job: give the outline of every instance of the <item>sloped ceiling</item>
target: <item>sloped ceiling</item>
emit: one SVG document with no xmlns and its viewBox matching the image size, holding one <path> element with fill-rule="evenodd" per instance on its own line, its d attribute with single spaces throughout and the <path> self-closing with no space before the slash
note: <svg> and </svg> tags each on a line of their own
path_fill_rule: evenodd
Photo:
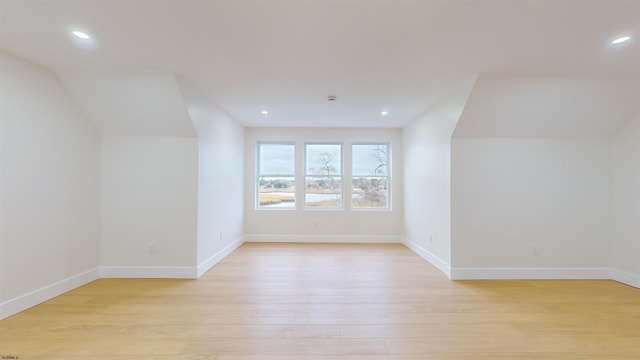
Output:
<svg viewBox="0 0 640 360">
<path fill-rule="evenodd" d="M 541 138 L 595 138 L 612 136 L 617 132 L 640 111 L 640 76 L 543 76 L 503 74 L 483 74 L 477 80 L 454 132 L 454 137 L 518 137 Z"/>
<path fill-rule="evenodd" d="M 220 120 L 226 123 L 234 123 L 233 118 L 222 110 L 215 104 L 185 79 L 176 75 L 176 82 L 180 90 L 183 103 L 187 110 L 190 118 L 199 137 L 210 137 L 210 132 L 227 128 L 224 126 L 220 127 L 215 121 Z"/>
<path fill-rule="evenodd" d="M 402 127 L 442 100 L 451 85 L 480 74 L 480 81 L 470 100 L 493 98 L 511 91 L 492 88 L 484 74 L 510 73 L 514 82 L 496 80 L 492 86 L 529 86 L 526 77 L 551 75 L 581 78 L 640 75 L 640 0 L 485 0 L 389 0 L 367 1 L 330 0 L 316 1 L 292 0 L 134 0 L 120 1 L 98 0 L 0 0 L 0 48 L 59 72 L 72 93 L 105 133 L 138 133 L 150 126 L 153 133 L 193 133 L 184 124 L 185 109 L 178 110 L 164 74 L 152 81 L 148 73 L 173 74 L 185 79 L 226 113 L 246 126 L 353 127 Z M 484 114 L 512 119 L 513 109 L 497 115 L 475 103 L 466 108 L 460 133 L 469 136 L 477 131 L 466 126 L 480 126 L 486 119 L 489 129 L 497 129 Z M 533 135 L 555 131 L 563 135 L 579 122 L 571 120 L 556 131 L 547 129 L 550 124 L 526 115 L 517 119 L 532 121 L 523 127 Z M 605 104 L 604 110 L 589 108 L 607 116 L 586 127 L 609 133 L 612 117 L 625 113 Z M 571 91 L 557 91 L 554 100 L 567 103 L 558 107 L 570 110 L 577 104 Z M 609 41 L 621 35 L 634 36 L 630 42 L 613 47 Z M 82 30 L 93 36 L 88 42 L 72 37 L 71 30 Z M 168 116 L 178 116 L 177 124 L 167 125 Z M 338 96 L 336 103 L 327 103 L 329 94 Z M 555 81 L 547 81 L 537 86 L 557 86 Z M 535 96 L 554 91 L 534 91 Z M 530 113 L 527 102 L 521 112 Z M 138 98 L 138 106 L 128 102 Z"/>
<path fill-rule="evenodd" d="M 138 136 L 170 136 L 195 137 L 196 134 L 175 79 L 171 73 L 164 71 L 110 71 L 106 72 L 88 71 L 61 71 L 58 75 L 68 90 L 76 100 L 89 119 L 94 122 L 102 135 Z"/>
</svg>

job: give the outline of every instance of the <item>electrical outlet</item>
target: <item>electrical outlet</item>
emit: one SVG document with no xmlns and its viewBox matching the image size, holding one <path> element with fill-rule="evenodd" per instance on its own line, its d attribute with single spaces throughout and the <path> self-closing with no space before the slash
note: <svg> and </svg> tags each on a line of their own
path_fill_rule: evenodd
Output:
<svg viewBox="0 0 640 360">
<path fill-rule="evenodd" d="M 534 256 L 539 256 L 539 249 L 540 245 L 539 244 L 535 244 L 533 245 L 532 246 L 532 251 L 531 255 Z"/>
<path fill-rule="evenodd" d="M 157 249 L 155 244 L 150 244 L 148 247 L 148 254 L 151 255 L 155 255 L 157 253 Z"/>
<path fill-rule="evenodd" d="M 433 242 L 433 237 L 432 233 L 429 233 L 428 236 L 428 242 L 431 243 Z"/>
<path fill-rule="evenodd" d="M 223 234 L 221 231 L 219 234 L 219 240 L 222 240 L 223 238 Z"/>
</svg>

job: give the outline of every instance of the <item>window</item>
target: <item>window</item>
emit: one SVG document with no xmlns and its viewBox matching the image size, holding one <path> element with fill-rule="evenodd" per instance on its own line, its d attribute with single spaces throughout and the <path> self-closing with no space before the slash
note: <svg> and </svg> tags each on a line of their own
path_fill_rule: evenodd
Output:
<svg viewBox="0 0 640 360">
<path fill-rule="evenodd" d="M 257 182 L 258 186 L 257 197 L 257 208 L 291 208 L 295 209 L 295 143 L 259 143 L 258 146 Z"/>
<path fill-rule="evenodd" d="M 391 144 L 387 142 L 359 142 L 348 145 L 347 151 L 343 153 L 343 144 L 336 142 L 305 142 L 303 159 L 300 159 L 301 150 L 296 153 L 296 142 L 258 142 L 256 157 L 256 209 L 295 210 L 301 201 L 305 210 L 339 210 L 344 208 L 356 211 L 379 210 L 389 210 L 391 206 Z M 344 175 L 345 161 L 348 173 Z"/>
<path fill-rule="evenodd" d="M 342 208 L 342 145 L 337 143 L 308 144 L 305 147 L 305 207 L 310 208 Z"/>
<path fill-rule="evenodd" d="M 389 189 L 390 185 L 389 172 L 389 144 L 383 143 L 369 143 L 365 144 L 352 144 L 352 208 L 356 209 L 377 208 L 389 208 Z"/>
</svg>

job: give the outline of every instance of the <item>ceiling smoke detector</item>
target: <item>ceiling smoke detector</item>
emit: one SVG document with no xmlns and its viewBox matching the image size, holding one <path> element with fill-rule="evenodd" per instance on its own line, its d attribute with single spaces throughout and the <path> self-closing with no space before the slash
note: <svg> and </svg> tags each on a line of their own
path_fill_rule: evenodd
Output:
<svg viewBox="0 0 640 360">
<path fill-rule="evenodd" d="M 328 101 L 331 102 L 335 102 L 336 100 L 336 96 L 328 96 Z"/>
</svg>

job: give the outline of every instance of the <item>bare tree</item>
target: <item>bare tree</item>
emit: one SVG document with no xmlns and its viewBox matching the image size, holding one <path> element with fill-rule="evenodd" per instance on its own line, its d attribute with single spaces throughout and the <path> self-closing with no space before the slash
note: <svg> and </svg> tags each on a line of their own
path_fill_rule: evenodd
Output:
<svg viewBox="0 0 640 360">
<path fill-rule="evenodd" d="M 322 174 L 331 175 L 335 172 L 336 168 L 332 165 L 332 162 L 335 158 L 335 154 L 327 153 L 329 152 L 324 152 L 319 155 L 319 158 L 321 165 L 320 169 L 317 170 L 319 174 Z"/>
<path fill-rule="evenodd" d="M 373 173 L 377 175 L 380 169 L 387 165 L 388 158 L 387 153 L 387 145 L 372 145 L 370 148 L 370 156 L 378 162 L 378 166 L 375 168 Z"/>
<path fill-rule="evenodd" d="M 333 175 L 337 174 L 337 170 L 333 163 L 336 158 L 336 155 L 328 152 L 319 153 L 319 158 L 320 167 L 313 169 L 320 177 L 318 178 L 317 183 L 320 189 L 330 190 L 328 192 L 335 195 L 336 204 L 340 204 L 340 200 L 341 194 L 339 190 L 341 187 L 341 181 L 336 179 Z"/>
<path fill-rule="evenodd" d="M 386 193 L 386 181 L 382 178 L 377 178 L 378 175 L 386 175 L 386 168 L 388 161 L 387 145 L 371 145 L 369 148 L 369 155 L 371 159 L 373 159 L 375 164 L 371 176 L 367 176 L 353 179 L 353 187 L 360 189 L 357 197 L 352 200 L 358 206 L 384 206 L 387 200 Z"/>
</svg>

